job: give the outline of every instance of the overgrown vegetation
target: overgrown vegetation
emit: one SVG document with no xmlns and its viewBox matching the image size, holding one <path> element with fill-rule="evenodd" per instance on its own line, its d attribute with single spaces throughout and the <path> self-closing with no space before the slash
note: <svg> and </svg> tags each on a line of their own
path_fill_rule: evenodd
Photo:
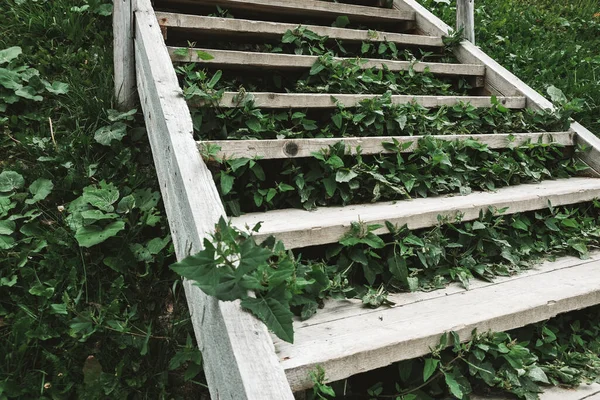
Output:
<svg viewBox="0 0 600 400">
<path fill-rule="evenodd" d="M 195 344 L 180 283 L 167 266 L 175 261 L 143 125 L 138 110 L 114 111 L 112 101 L 110 0 L 6 0 L 0 4 L 5 21 L 0 30 L 0 356 L 0 398 L 190 398 L 206 393 L 201 372 L 202 358 Z M 467 287 L 471 279 L 513 274 L 530 266 L 529 257 L 566 254 L 583 256 L 598 243 L 598 203 L 511 216 L 488 213 L 473 222 L 441 221 L 435 228 L 414 232 L 388 225 L 388 236 L 373 235 L 375 227 L 357 223 L 347 237 L 334 246 L 289 252 L 271 239 L 257 246 L 253 239 L 221 222 L 214 247 L 209 241 L 205 252 L 175 268 L 184 274 L 201 275 L 210 267 L 221 266 L 202 289 L 227 299 L 238 298 L 285 340 L 292 340 L 291 315 L 310 317 L 326 297 L 358 297 L 368 306 L 385 305 L 387 292 L 438 288 L 456 280 Z M 339 64 L 331 56 L 383 58 L 451 62 L 457 36 L 446 38 L 447 47 L 440 53 L 400 50 L 392 43 L 333 43 L 301 27 L 284 34 L 280 45 L 228 43 L 229 48 L 324 56 L 309 75 L 294 84 L 304 91 L 389 91 L 382 98 L 364 102 L 356 109 L 339 108 L 320 117 L 305 110 L 267 112 L 254 108 L 250 99 L 241 96 L 243 108 L 231 110 L 200 108 L 193 117 L 199 138 L 253 138 L 373 136 L 464 133 L 558 131 L 566 129 L 571 114 L 599 123 L 592 114 L 583 114 L 574 103 L 563 102 L 556 114 L 507 111 L 500 103 L 484 111 L 465 105 L 429 110 L 416 105 L 392 106 L 389 97 L 396 85 L 408 85 L 406 90 L 464 90 L 466 83 L 450 88 L 426 74 L 405 73 L 394 76 L 372 70 L 359 77 L 357 63 Z M 507 334 L 485 333 L 472 342 L 446 350 L 438 349 L 426 359 L 406 361 L 390 368 L 381 384 L 364 386 L 372 379 L 361 377 L 329 386 L 322 383 L 323 373 L 316 375 L 315 397 L 366 395 L 373 398 L 427 399 L 448 394 L 462 399 L 472 390 L 500 389 L 533 399 L 540 383 L 569 385 L 598 378 L 600 344 L 597 308 Z M 334 200 L 322 198 L 328 187 L 321 177 L 300 188 L 299 181 L 252 183 L 263 201 L 251 198 L 255 207 L 302 204 L 303 188 L 312 188 L 305 207 L 343 201 L 357 181 L 364 190 L 355 201 L 376 200 L 395 193 L 402 196 L 465 190 L 572 173 L 579 168 L 556 147 L 532 145 L 504 152 L 489 151 L 479 146 L 428 142 L 417 153 L 432 160 L 431 170 L 403 155 L 349 158 L 338 147 L 311 160 L 319 172 L 335 176 Z M 585 43 L 552 56 L 579 61 L 559 74 L 578 72 L 577 80 L 560 87 L 572 98 L 571 89 L 591 86 L 588 71 L 596 72 L 595 32 Z M 197 70 L 180 68 L 188 99 L 215 101 L 224 82 Z M 429 187 L 426 177 L 457 163 L 470 151 L 488 161 L 488 176 L 461 175 Z M 225 196 L 247 184 L 244 177 L 263 162 L 252 160 L 227 160 L 219 184 Z M 572 8 L 566 16 L 543 19 L 561 33 L 597 28 Z M 393 171 L 419 164 L 413 178 L 392 182 Z M 494 55 L 503 63 L 508 40 L 498 38 Z M 479 14 L 488 18 L 488 33 L 498 19 L 490 6 Z M 540 53 L 514 53 L 519 67 Z M 538 75 L 543 90 L 552 77 L 551 68 Z M 579 96 L 590 110 L 597 106 L 593 96 Z M 492 180 L 495 167 L 513 171 Z M 266 310 L 277 310 L 275 320 L 266 318 Z M 247 298 L 246 289 L 257 290 L 257 298 Z M 302 167 L 288 163 L 289 174 Z M 218 16 L 233 17 L 222 8 Z M 227 85 L 239 90 L 238 80 Z M 348 25 L 342 17 L 333 24 Z M 204 268 L 189 267 L 199 261 Z"/>
<path fill-rule="evenodd" d="M 387 223 L 388 236 L 381 237 L 373 233 L 379 226 L 355 222 L 346 236 L 336 245 L 325 246 L 320 249 L 304 249 L 311 256 L 304 258 L 301 251 L 288 252 L 281 242 L 271 237 L 258 245 L 250 234 L 230 226 L 223 219 L 217 224 L 213 238 L 204 240 L 204 250 L 176 264 L 172 268 L 182 276 L 192 280 L 206 293 L 225 301 L 242 299 L 242 306 L 255 314 L 281 339 L 293 342 L 292 316 L 294 312 L 303 319 L 310 318 L 326 298 L 361 298 L 365 305 L 375 307 L 386 304 L 388 292 L 395 291 L 443 288 L 448 282 L 458 281 L 468 288 L 470 279 L 476 277 L 487 280 L 499 275 L 509 275 L 529 267 L 532 261 L 553 254 L 557 255 L 572 254 L 586 257 L 590 246 L 597 246 L 600 242 L 600 227 L 599 202 L 576 206 L 555 208 L 522 214 L 502 215 L 504 210 L 491 210 L 473 222 L 461 222 L 459 217 L 455 220 L 441 220 L 435 228 L 413 231 Z M 248 290 L 253 290 L 257 297 L 249 297 Z M 251 230 L 258 233 L 259 224 Z"/>
<path fill-rule="evenodd" d="M 322 206 L 356 204 L 449 194 L 468 194 L 473 190 L 493 190 L 505 186 L 558 178 L 566 178 L 588 168 L 555 144 L 532 143 L 501 150 L 490 150 L 487 145 L 475 140 L 450 141 L 436 140 L 426 137 L 419 141 L 414 151 L 410 153 L 401 153 L 413 143 L 383 142 L 390 154 L 364 155 L 350 155 L 342 142 L 316 153 L 310 158 L 301 158 L 285 160 L 254 160 L 246 158 L 222 159 L 218 169 L 214 168 L 215 181 L 229 215 L 240 215 L 241 213 L 293 207 L 311 209 Z M 216 159 L 209 154 L 204 154 L 212 159 L 211 166 Z"/>
<path fill-rule="evenodd" d="M 429 356 L 416 360 L 403 361 L 392 366 L 373 371 L 328 385 L 324 384 L 325 371 L 317 372 L 314 377 L 316 385 L 312 395 L 312 399 L 327 399 L 331 398 L 348 399 L 365 398 L 375 400 L 391 398 L 397 400 L 426 400 L 452 397 L 466 400 L 471 393 L 485 395 L 500 391 L 511 393 L 522 399 L 535 400 L 546 384 L 572 386 L 597 381 L 600 371 L 600 341 L 598 337 L 600 330 L 600 308 L 596 307 L 587 310 L 565 314 L 545 322 L 532 325 L 505 333 L 476 333 L 473 339 L 460 345 L 456 334 L 451 333 L 442 337 L 439 345 Z M 451 346 L 444 350 L 446 344 Z"/>
<path fill-rule="evenodd" d="M 488 54 L 539 92 L 546 93 L 548 86 L 555 86 L 562 90 L 569 99 L 579 98 L 584 101 L 582 109 L 575 114 L 573 118 L 600 136 L 600 92 L 599 88 L 600 56 L 597 50 L 600 45 L 600 8 L 595 0 L 581 0 L 559 3 L 549 0 L 538 0 L 525 2 L 517 0 L 501 1 L 481 0 L 475 2 L 476 12 L 475 18 L 476 42 Z M 423 0 L 421 2 L 451 26 L 455 24 L 455 1 Z"/>
<path fill-rule="evenodd" d="M 187 398 L 202 390 L 201 356 L 195 345 L 181 286 L 167 267 L 174 259 L 167 223 L 162 208 L 145 131 L 135 110 L 121 113 L 113 110 L 111 2 L 102 0 L 6 1 L 0 2 L 0 13 L 5 17 L 0 32 L 0 268 L 0 399 L 127 398 Z"/>
</svg>

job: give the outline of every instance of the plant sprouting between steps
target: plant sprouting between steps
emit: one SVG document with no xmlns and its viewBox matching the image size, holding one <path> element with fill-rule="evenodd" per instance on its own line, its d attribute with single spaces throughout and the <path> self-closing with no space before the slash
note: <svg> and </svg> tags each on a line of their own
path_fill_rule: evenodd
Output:
<svg viewBox="0 0 600 400">
<path fill-rule="evenodd" d="M 453 193 L 468 194 L 474 190 L 493 190 L 505 186 L 573 176 L 588 167 L 573 157 L 559 144 L 530 143 L 499 150 L 492 150 L 477 140 L 447 141 L 426 137 L 417 141 L 414 151 L 410 153 L 401 153 L 415 143 L 392 141 L 382 143 L 389 154 L 361 155 L 359 147 L 352 156 L 342 142 L 313 154 L 311 158 L 301 158 L 285 160 L 255 160 L 244 158 L 219 160 L 205 150 L 204 156 L 208 161 L 223 201 L 229 214 L 237 216 L 243 213 L 293 207 L 311 209 L 322 206 L 343 205 L 424 197 Z M 212 148 L 213 153 L 218 149 Z"/>
<path fill-rule="evenodd" d="M 389 93 L 376 98 L 361 101 L 356 107 L 345 107 L 339 104 L 336 110 L 317 113 L 303 109 L 281 110 L 265 110 L 254 107 L 251 95 L 241 91 L 237 99 L 239 108 L 220 108 L 217 103 L 222 93 L 199 84 L 200 91 L 195 88 L 186 90 L 186 95 L 194 97 L 194 102 L 206 102 L 208 106 L 191 109 L 195 132 L 200 140 L 312 138 L 350 137 L 440 135 L 465 134 L 545 132 L 567 131 L 570 125 L 571 108 L 559 108 L 555 111 L 509 110 L 493 97 L 491 108 L 477 108 L 469 104 L 459 104 L 434 108 L 426 108 L 417 104 L 393 104 Z"/>
<path fill-rule="evenodd" d="M 418 231 L 386 224 L 389 234 L 379 237 L 373 232 L 381 227 L 357 222 L 339 243 L 322 248 L 304 249 L 310 258 L 303 257 L 301 253 L 286 250 L 282 243 L 270 237 L 258 245 L 251 234 L 260 230 L 260 224 L 252 228 L 250 233 L 234 228 L 221 218 L 212 237 L 204 240 L 204 250 L 173 265 L 172 269 L 183 277 L 191 280 L 206 293 L 224 301 L 241 300 L 241 305 L 262 320 L 270 330 L 283 340 L 293 342 L 293 314 L 307 320 L 324 304 L 326 298 L 359 298 L 366 306 L 373 307 L 389 304 L 388 296 L 390 292 L 428 290 L 444 287 L 450 282 L 461 282 L 467 289 L 472 278 L 489 280 L 499 275 L 510 275 L 530 268 L 534 260 L 555 255 L 573 254 L 586 258 L 589 246 L 600 245 L 600 231 L 598 227 L 598 208 L 600 204 L 596 202 L 575 207 L 562 207 L 522 214 L 502 215 L 502 211 L 481 213 L 479 220 L 466 222 L 443 220 L 435 227 Z"/>
</svg>

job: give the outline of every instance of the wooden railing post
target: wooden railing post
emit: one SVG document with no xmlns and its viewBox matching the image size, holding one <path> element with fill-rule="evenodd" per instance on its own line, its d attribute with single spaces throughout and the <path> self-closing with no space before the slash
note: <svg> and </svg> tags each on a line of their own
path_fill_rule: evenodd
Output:
<svg viewBox="0 0 600 400">
<path fill-rule="evenodd" d="M 136 100 L 136 82 L 134 44 L 133 15 L 132 0 L 114 0 L 113 20 L 114 70 L 114 74 L 115 96 L 118 109 L 130 109 L 134 107 Z"/>
<path fill-rule="evenodd" d="M 456 29 L 458 30 L 463 29 L 463 37 L 467 40 L 474 44 L 475 42 L 474 19 L 474 0 L 457 0 L 457 12 Z"/>
</svg>

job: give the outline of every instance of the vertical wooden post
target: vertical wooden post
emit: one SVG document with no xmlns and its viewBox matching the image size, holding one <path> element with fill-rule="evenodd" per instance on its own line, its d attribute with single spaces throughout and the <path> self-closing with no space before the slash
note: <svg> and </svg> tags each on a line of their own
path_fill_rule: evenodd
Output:
<svg viewBox="0 0 600 400">
<path fill-rule="evenodd" d="M 457 0 L 457 16 L 456 29 L 458 30 L 463 29 L 463 37 L 467 40 L 474 44 L 475 44 L 474 17 L 474 0 Z"/>
<path fill-rule="evenodd" d="M 134 43 L 133 17 L 132 0 L 114 0 L 113 20 L 114 70 L 115 96 L 118 109 L 130 109 L 134 107 L 136 100 L 136 83 L 135 66 Z"/>
</svg>

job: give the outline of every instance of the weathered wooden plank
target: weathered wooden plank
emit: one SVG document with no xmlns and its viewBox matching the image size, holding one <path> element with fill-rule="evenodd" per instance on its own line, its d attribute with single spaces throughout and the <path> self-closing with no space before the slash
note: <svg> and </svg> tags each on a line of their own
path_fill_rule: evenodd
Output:
<svg viewBox="0 0 600 400">
<path fill-rule="evenodd" d="M 353 318 L 380 311 L 380 309 L 375 309 L 364 307 L 361 300 L 357 299 L 347 299 L 342 301 L 329 299 L 324 302 L 324 307 L 317 312 L 314 316 L 303 322 L 297 317 L 295 329 L 303 329 L 310 326 L 325 323 L 330 323 L 337 320 L 349 318 Z M 465 292 L 466 290 L 463 286 L 457 283 L 453 283 L 443 289 L 427 292 L 421 291 L 406 293 L 389 294 L 388 299 L 395 303 L 394 307 L 402 307 L 423 301 L 427 301 Z M 540 269 L 538 264 L 531 269 L 511 276 L 503 277 L 498 277 L 492 282 L 475 279 L 471 280 L 470 285 L 470 290 L 482 288 L 493 285 L 540 274 Z M 554 261 L 545 263 L 543 267 L 543 272 L 546 273 L 568 267 L 573 264 L 575 258 L 571 257 L 561 257 Z M 590 260 L 600 261 L 600 252 L 595 252 L 590 254 Z M 281 340 L 275 337 L 274 342 L 276 346 Z"/>
<path fill-rule="evenodd" d="M 310 69 L 320 57 L 316 56 L 236 51 L 196 48 L 189 48 L 186 56 L 176 55 L 177 51 L 183 49 L 176 47 L 168 47 L 173 62 L 192 62 L 205 64 L 211 66 L 245 68 L 253 69 L 260 68 L 267 68 L 289 70 Z M 434 74 L 443 75 L 478 77 L 483 77 L 485 73 L 484 65 L 468 64 L 436 63 L 400 61 L 377 59 L 360 59 L 360 66 L 364 69 L 385 67 L 391 71 L 407 71 L 412 68 L 415 72 L 423 72 L 428 71 Z M 208 60 L 203 59 L 198 56 L 198 51 L 209 54 L 215 58 Z M 333 58 L 337 61 L 354 61 L 356 58 Z"/>
<path fill-rule="evenodd" d="M 271 235 L 283 241 L 287 248 L 297 248 L 338 242 L 349 229 L 352 223 L 359 220 L 368 224 L 383 224 L 388 221 L 399 226 L 407 225 L 412 230 L 437 225 L 439 215 L 452 219 L 459 215 L 463 221 L 478 219 L 480 211 L 486 211 L 490 207 L 507 208 L 506 214 L 530 211 L 548 207 L 549 202 L 554 206 L 590 201 L 600 196 L 600 179 L 586 178 L 571 178 L 502 188 L 494 192 L 476 192 L 463 196 L 444 196 L 389 202 L 354 205 L 342 207 L 324 207 L 311 211 L 299 209 L 286 209 L 269 211 L 264 213 L 252 213 L 232 218 L 232 224 L 241 229 L 262 222 L 261 231 L 255 236 L 259 241 Z M 384 235 L 388 230 L 384 227 L 373 232 Z"/>
<path fill-rule="evenodd" d="M 474 139 L 486 144 L 490 148 L 495 149 L 506 148 L 520 145 L 528 142 L 539 143 L 554 143 L 566 146 L 572 146 L 574 133 L 570 132 L 561 132 L 547 133 L 538 133 L 488 134 L 451 135 L 415 136 L 322 138 L 314 139 L 286 139 L 264 140 L 218 140 L 198 142 L 198 147 L 201 151 L 205 145 L 216 145 L 222 149 L 216 156 L 223 158 L 250 158 L 259 157 L 263 159 L 276 159 L 310 157 L 313 152 L 318 152 L 340 142 L 344 143 L 350 154 L 356 154 L 359 146 L 361 154 L 368 154 L 393 153 L 384 148 L 382 143 L 389 143 L 396 139 L 400 144 L 412 143 L 409 147 L 402 149 L 401 152 L 408 153 L 413 152 L 416 148 L 419 140 L 425 137 L 441 140 L 450 141 Z"/>
<path fill-rule="evenodd" d="M 246 94 L 252 98 L 256 108 L 335 108 L 340 104 L 346 107 L 353 107 L 363 100 L 381 97 L 381 95 L 365 94 L 339 94 L 287 93 L 261 92 L 251 92 Z M 488 96 L 424 96 L 402 95 L 391 95 L 392 104 L 403 104 L 414 103 L 429 108 L 445 106 L 451 106 L 467 102 L 475 107 L 492 107 L 492 98 Z M 219 107 L 230 108 L 239 107 L 241 98 L 239 92 L 225 92 L 219 102 Z M 497 97 L 498 101 L 508 109 L 523 109 L 526 104 L 526 98 L 517 96 L 515 97 Z"/>
<path fill-rule="evenodd" d="M 288 30 L 292 31 L 298 28 L 298 24 L 222 18 L 163 12 L 157 12 L 156 16 L 162 26 L 169 28 L 179 28 L 206 33 L 217 37 L 224 34 L 231 35 L 237 35 L 246 37 L 251 36 L 279 41 Z M 440 47 L 444 45 L 441 37 L 373 31 L 351 29 L 312 25 L 301 25 L 319 35 L 333 39 L 354 42 L 393 42 L 400 46 Z"/>
<path fill-rule="evenodd" d="M 352 21 L 366 23 L 376 23 L 381 22 L 390 23 L 408 21 L 414 21 L 414 12 L 407 10 L 384 9 L 358 5 L 340 3 L 326 2 L 315 0 L 295 0 L 290 2 L 278 0 L 201 0 L 203 5 L 216 5 L 227 8 L 250 11 L 254 13 L 282 15 L 307 16 L 322 18 L 335 18 L 339 16 L 346 16 Z M 199 5 L 199 0 L 169 0 L 169 4 L 182 4 Z"/>
<path fill-rule="evenodd" d="M 133 33 L 134 35 L 132 0 L 114 0 L 113 19 L 113 44 L 114 66 L 114 86 L 117 107 L 122 110 L 129 110 L 135 106 L 137 94 L 136 91 L 134 50 Z"/>
<path fill-rule="evenodd" d="M 482 64 L 486 66 L 486 86 L 494 92 L 507 96 L 524 95 L 527 99 L 527 107 L 535 109 L 553 109 L 553 104 L 473 44 L 467 41 L 463 41 L 455 52 L 456 56 L 461 63 Z M 443 36 L 448 34 L 450 27 L 414 0 L 394 0 L 395 7 L 399 9 L 411 9 L 415 11 L 418 30 L 428 35 Z M 598 174 L 600 174 L 600 139 L 578 123 L 573 123 L 571 129 L 577 133 L 576 141 L 588 149 L 583 153 L 579 154 L 580 158 Z"/>
<path fill-rule="evenodd" d="M 156 168 L 178 260 L 202 249 L 202 239 L 213 231 L 215 223 L 224 211 L 210 173 L 194 148 L 192 121 L 180 89 L 149 0 L 138 0 L 136 14 L 136 29 L 135 46 L 139 94 L 151 145 Z M 213 399 L 294 399 L 283 371 L 274 353 L 272 341 L 264 324 L 248 313 L 242 311 L 238 302 L 219 302 L 206 294 L 186 280 L 184 286 L 197 339 L 204 358 L 204 370 Z"/>
<path fill-rule="evenodd" d="M 467 40 L 474 44 L 475 42 L 475 36 L 474 5 L 474 0 L 457 0 L 457 16 L 456 29 L 458 30 L 463 29 L 463 37 Z"/>
<path fill-rule="evenodd" d="M 590 384 L 583 384 L 576 388 L 568 388 L 554 387 L 546 388 L 542 394 L 541 392 L 539 399 L 544 400 L 600 400 L 600 384 L 596 383 Z M 471 400 L 513 400 L 514 397 L 499 395 L 494 395 L 490 396 L 471 396 Z"/>
<path fill-rule="evenodd" d="M 438 343 L 440 335 L 449 331 L 456 331 L 462 340 L 469 340 L 473 329 L 477 328 L 480 332 L 509 330 L 550 318 L 558 314 L 600 304 L 600 260 L 581 260 L 570 257 L 570 263 L 559 269 L 547 268 L 553 263 L 546 263 L 539 267 L 536 273 L 503 282 L 397 307 L 380 309 L 368 314 L 325 322 L 302 328 L 299 323 L 295 323 L 295 343 L 291 345 L 280 342 L 276 343 L 277 353 L 294 391 L 312 386 L 308 373 L 319 365 L 325 369 L 327 380 L 333 381 L 399 361 L 425 355 Z"/>
</svg>

